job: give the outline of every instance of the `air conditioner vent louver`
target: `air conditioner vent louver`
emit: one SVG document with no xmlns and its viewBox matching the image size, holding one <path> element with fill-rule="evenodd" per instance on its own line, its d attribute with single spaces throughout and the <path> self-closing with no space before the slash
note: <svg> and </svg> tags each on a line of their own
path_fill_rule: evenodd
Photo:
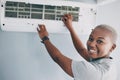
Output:
<svg viewBox="0 0 120 80">
<path fill-rule="evenodd" d="M 72 20 L 74 21 L 78 21 L 79 19 L 79 12 L 80 8 L 79 7 L 65 6 L 54 6 L 50 5 L 36 4 L 31 4 L 23 2 L 16 2 L 10 1 L 6 1 L 5 8 L 5 17 L 14 18 L 33 19 L 39 19 L 54 20 L 59 20 L 57 21 L 61 20 L 61 16 L 64 16 L 62 15 L 68 13 L 72 14 L 74 19 Z"/>
</svg>

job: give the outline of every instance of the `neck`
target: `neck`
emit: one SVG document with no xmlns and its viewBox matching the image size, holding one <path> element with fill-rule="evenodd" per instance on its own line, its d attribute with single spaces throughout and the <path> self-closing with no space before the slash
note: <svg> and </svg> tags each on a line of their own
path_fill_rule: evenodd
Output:
<svg viewBox="0 0 120 80">
<path fill-rule="evenodd" d="M 90 61 L 94 61 L 105 58 L 112 59 L 114 59 L 112 57 L 108 56 L 107 57 L 103 57 L 95 58 L 91 58 Z"/>
</svg>

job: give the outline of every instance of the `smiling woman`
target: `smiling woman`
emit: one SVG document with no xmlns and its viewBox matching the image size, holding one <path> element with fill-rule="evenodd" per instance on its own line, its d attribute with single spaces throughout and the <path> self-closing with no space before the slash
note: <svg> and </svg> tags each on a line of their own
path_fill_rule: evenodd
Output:
<svg viewBox="0 0 120 80">
<path fill-rule="evenodd" d="M 93 30 L 91 33 L 89 38 L 87 42 L 87 50 L 81 41 L 78 37 L 73 27 L 72 22 L 73 18 L 71 14 L 65 14 L 62 19 L 63 22 L 69 31 L 71 35 L 74 46 L 78 52 L 85 60 L 86 61 L 76 61 L 69 58 L 65 56 L 53 45 L 48 37 L 48 33 L 46 27 L 45 29 L 45 25 L 39 25 L 39 28 L 37 28 L 38 33 L 47 50 L 51 57 L 65 72 L 76 80 L 116 80 L 116 74 L 117 74 L 115 65 L 113 60 L 110 56 L 110 54 L 116 47 L 116 42 L 117 34 L 116 34 L 114 29 L 107 25 L 99 25 L 95 28 Z"/>
<path fill-rule="evenodd" d="M 92 58 L 98 58 L 105 57 L 109 57 L 110 53 L 114 50 L 116 46 L 117 34 L 113 28 L 107 25 L 98 25 L 92 32 L 90 35 L 89 40 L 88 38 L 87 44 L 88 50 L 91 57 Z"/>
</svg>

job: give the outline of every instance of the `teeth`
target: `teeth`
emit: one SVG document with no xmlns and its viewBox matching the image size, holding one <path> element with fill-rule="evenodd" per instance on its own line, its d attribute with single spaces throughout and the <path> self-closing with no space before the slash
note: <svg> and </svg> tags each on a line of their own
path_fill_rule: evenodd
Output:
<svg viewBox="0 0 120 80">
<path fill-rule="evenodd" d="M 90 53 L 98 53 L 94 50 L 90 50 Z"/>
</svg>

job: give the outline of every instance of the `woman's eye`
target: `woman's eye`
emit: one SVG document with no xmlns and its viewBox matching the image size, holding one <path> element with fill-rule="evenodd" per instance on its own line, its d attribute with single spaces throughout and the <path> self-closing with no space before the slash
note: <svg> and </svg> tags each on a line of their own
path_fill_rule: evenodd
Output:
<svg viewBox="0 0 120 80">
<path fill-rule="evenodd" d="M 104 42 L 100 40 L 97 40 L 98 45 L 99 44 Z"/>
<path fill-rule="evenodd" d="M 93 39 L 94 38 L 89 38 L 89 42 L 90 40 L 92 43 Z"/>
</svg>

